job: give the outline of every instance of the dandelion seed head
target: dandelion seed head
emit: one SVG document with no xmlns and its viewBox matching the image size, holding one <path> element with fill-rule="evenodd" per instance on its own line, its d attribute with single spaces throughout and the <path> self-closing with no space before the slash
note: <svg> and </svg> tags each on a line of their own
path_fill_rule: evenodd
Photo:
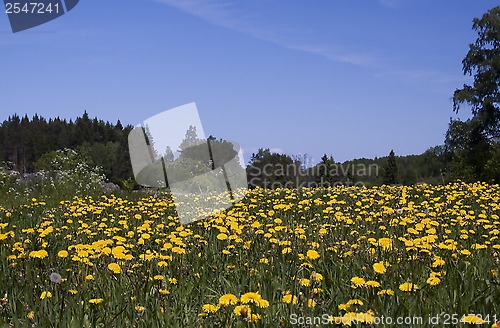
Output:
<svg viewBox="0 0 500 328">
<path fill-rule="evenodd" d="M 52 272 L 54 273 L 51 273 L 50 278 L 50 282 L 51 280 L 54 284 L 55 283 L 59 284 L 61 282 L 62 278 L 60 274 L 56 272 Z"/>
</svg>

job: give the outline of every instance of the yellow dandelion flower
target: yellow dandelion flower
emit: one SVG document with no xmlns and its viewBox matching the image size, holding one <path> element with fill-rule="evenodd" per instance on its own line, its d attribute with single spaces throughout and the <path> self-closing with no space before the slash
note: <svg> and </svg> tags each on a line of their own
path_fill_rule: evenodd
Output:
<svg viewBox="0 0 500 328">
<path fill-rule="evenodd" d="M 383 274 L 386 273 L 386 268 L 383 262 L 381 261 L 382 262 L 378 262 L 374 264 L 373 263 L 373 268 L 375 272 L 379 274 Z"/>
<path fill-rule="evenodd" d="M 253 292 L 250 292 L 243 294 L 240 299 L 243 304 L 254 303 L 258 305 L 260 300 L 262 299 L 260 294 Z"/>
<path fill-rule="evenodd" d="M 253 323 L 259 320 L 260 318 L 261 320 L 261 315 L 252 313 L 250 319 L 248 320 L 252 323 Z"/>
<path fill-rule="evenodd" d="M 338 309 L 340 310 L 349 311 L 347 310 L 351 307 L 350 306 L 349 304 L 345 304 L 343 303 L 338 305 Z"/>
<path fill-rule="evenodd" d="M 48 254 L 46 250 L 40 250 L 38 251 L 32 251 L 29 253 L 29 257 L 35 258 L 39 258 L 42 259 L 47 257 L 48 255 Z"/>
<path fill-rule="evenodd" d="M 51 298 L 52 296 L 51 292 L 47 291 L 45 291 L 41 293 L 40 299 Z"/>
<path fill-rule="evenodd" d="M 308 250 L 306 254 L 306 257 L 311 260 L 315 260 L 319 258 L 320 257 L 319 253 L 315 250 Z"/>
<path fill-rule="evenodd" d="M 311 282 L 309 279 L 305 278 L 301 278 L 299 281 L 299 284 L 302 286 L 306 287 L 310 286 Z"/>
<path fill-rule="evenodd" d="M 247 318 L 251 317 L 251 308 L 247 305 L 239 305 L 235 307 L 233 311 L 235 315 Z"/>
<path fill-rule="evenodd" d="M 223 233 L 219 233 L 217 236 L 217 239 L 220 240 L 226 240 L 228 238 L 227 234 Z"/>
<path fill-rule="evenodd" d="M 399 289 L 402 291 L 408 292 L 409 291 L 414 291 L 418 289 L 418 286 L 410 282 L 404 282 L 406 283 L 400 284 Z"/>
<path fill-rule="evenodd" d="M 363 278 L 357 277 L 353 277 L 351 280 L 351 287 L 353 288 L 364 287 L 366 282 Z"/>
<path fill-rule="evenodd" d="M 434 286 L 440 283 L 441 282 L 440 278 L 439 278 L 435 276 L 433 277 L 429 277 L 426 282 L 427 282 L 427 284 Z"/>
<path fill-rule="evenodd" d="M 285 294 L 284 296 L 283 294 L 282 300 L 284 303 L 293 304 L 297 304 L 298 300 L 297 296 L 295 296 L 291 294 Z"/>
<path fill-rule="evenodd" d="M 269 301 L 266 300 L 261 298 L 262 299 L 258 300 L 258 306 L 261 308 L 265 308 L 269 307 Z"/>
<path fill-rule="evenodd" d="M 436 258 L 434 262 L 433 262 L 431 266 L 434 268 L 439 266 L 443 266 L 445 263 L 445 261 L 438 257 L 439 258 Z"/>
<path fill-rule="evenodd" d="M 186 250 L 183 248 L 179 247 L 175 246 L 177 247 L 174 247 L 170 250 L 174 253 L 179 254 L 186 254 Z"/>
<path fill-rule="evenodd" d="M 103 302 L 104 300 L 101 298 L 97 298 L 93 299 L 90 299 L 88 302 L 92 304 L 99 304 Z"/>
<path fill-rule="evenodd" d="M 119 264 L 115 263 L 112 263 L 108 264 L 108 269 L 112 271 L 113 273 L 117 274 L 121 273 L 121 268 Z"/>
<path fill-rule="evenodd" d="M 484 324 L 485 322 L 481 317 L 474 315 L 466 315 L 468 316 L 464 316 L 461 320 L 461 322 L 465 323 L 474 324 Z"/>
<path fill-rule="evenodd" d="M 365 285 L 365 286 L 369 287 L 373 287 L 377 288 L 380 287 L 380 283 L 376 281 L 370 280 L 366 282 Z"/>
<path fill-rule="evenodd" d="M 382 247 L 384 250 L 388 250 L 392 249 L 392 240 L 389 238 L 380 238 L 378 241 L 378 245 Z"/>
<path fill-rule="evenodd" d="M 319 273 L 313 271 L 310 276 L 311 280 L 318 281 L 322 281 L 324 276 Z"/>
<path fill-rule="evenodd" d="M 208 313 L 216 313 L 218 310 L 219 308 L 220 307 L 212 304 L 204 304 L 202 308 L 203 312 Z"/>
<path fill-rule="evenodd" d="M 61 258 L 66 258 L 69 254 L 66 250 L 62 250 L 58 252 L 57 256 Z"/>
<path fill-rule="evenodd" d="M 463 250 L 460 251 L 460 252 L 462 255 L 469 256 L 471 255 L 471 252 L 469 250 L 465 249 Z"/>
<path fill-rule="evenodd" d="M 233 294 L 225 294 L 219 298 L 219 305 L 223 306 L 234 305 L 238 303 L 238 298 Z"/>
<path fill-rule="evenodd" d="M 394 295 L 394 291 L 390 289 L 382 289 L 384 290 L 380 290 L 380 291 L 376 293 L 379 295 L 390 295 L 390 296 Z"/>
<path fill-rule="evenodd" d="M 351 306 L 349 305 L 359 305 L 361 306 L 365 304 L 359 299 L 352 299 L 348 301 L 347 304 L 347 305 Z"/>
</svg>

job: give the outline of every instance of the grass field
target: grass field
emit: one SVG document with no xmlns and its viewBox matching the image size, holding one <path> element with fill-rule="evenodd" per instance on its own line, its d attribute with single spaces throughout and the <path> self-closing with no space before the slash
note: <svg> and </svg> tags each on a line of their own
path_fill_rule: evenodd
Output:
<svg viewBox="0 0 500 328">
<path fill-rule="evenodd" d="M 31 199 L 20 205 L 0 204 L 0 325 L 22 327 L 253 327 L 325 326 L 331 319 L 331 326 L 369 326 L 391 317 L 394 327 L 406 326 L 395 322 L 397 317 L 421 317 L 423 322 L 413 321 L 413 326 L 443 327 L 476 325 L 491 327 L 500 315 L 500 279 L 498 275 L 500 246 L 500 186 L 484 184 L 467 184 L 459 182 L 442 186 L 393 187 L 280 190 L 254 189 L 236 206 L 214 217 L 187 225 L 180 225 L 175 215 L 175 207 L 169 195 L 117 197 L 112 195 L 79 197 L 62 200 Z"/>
</svg>

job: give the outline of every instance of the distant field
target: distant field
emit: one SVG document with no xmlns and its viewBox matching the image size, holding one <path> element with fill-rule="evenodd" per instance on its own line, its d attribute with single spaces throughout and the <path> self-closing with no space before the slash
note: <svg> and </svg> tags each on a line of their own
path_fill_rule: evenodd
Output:
<svg viewBox="0 0 500 328">
<path fill-rule="evenodd" d="M 22 327 L 256 327 L 325 326 L 328 319 L 340 326 L 382 326 L 390 317 L 393 327 L 412 326 L 467 326 L 468 322 L 490 327 L 500 315 L 499 255 L 500 251 L 500 186 L 485 184 L 458 183 L 436 186 L 315 189 L 253 190 L 236 206 L 212 218 L 182 226 L 176 217 L 174 204 L 168 195 L 122 198 L 111 195 L 79 197 L 48 203 L 34 199 L 13 208 L 0 201 L 0 325 Z M 396 323 L 398 317 L 405 318 L 407 324 Z"/>
</svg>

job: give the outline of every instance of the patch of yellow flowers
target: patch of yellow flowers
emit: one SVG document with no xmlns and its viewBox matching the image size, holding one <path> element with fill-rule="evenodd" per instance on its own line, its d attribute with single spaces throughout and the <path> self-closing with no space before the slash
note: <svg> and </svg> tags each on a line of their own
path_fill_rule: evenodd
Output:
<svg viewBox="0 0 500 328">
<path fill-rule="evenodd" d="M 305 314 L 330 313 L 342 322 L 373 323 L 374 316 L 383 314 L 394 297 L 417 310 L 435 298 L 446 299 L 452 289 L 459 289 L 457 276 L 474 286 L 472 266 L 481 267 L 481 279 L 488 277 L 488 286 L 498 286 L 500 186 L 481 183 L 469 184 L 458 182 L 441 186 L 420 185 L 411 187 L 389 186 L 366 188 L 251 190 L 243 200 L 232 208 L 204 220 L 184 226 L 179 224 L 172 199 L 167 195 L 129 200 L 111 195 L 64 200 L 52 208 L 34 198 L 31 204 L 16 208 L 0 207 L 0 250 L 3 274 L 13 289 L 18 278 L 27 276 L 26 267 L 35 270 L 40 279 L 31 287 L 40 301 L 47 302 L 73 298 L 75 307 L 82 302 L 92 304 L 92 308 L 132 306 L 131 316 L 154 314 L 160 316 L 168 314 L 168 307 L 191 298 L 182 291 L 194 285 L 199 294 L 191 300 L 198 306 L 197 322 L 234 324 L 243 321 L 251 324 L 271 322 L 271 313 L 285 321 L 288 311 Z M 2 321 L 10 321 L 9 302 L 27 310 L 23 317 L 36 318 L 29 294 L 25 299 L 4 299 L 0 313 Z M 60 284 L 51 284 L 44 278 L 44 268 L 56 269 L 64 278 Z M 148 293 L 148 297 L 135 296 L 130 292 L 139 285 L 147 288 L 135 290 Z M 463 322 L 482 324 L 478 317 L 463 316 Z M 120 295 L 110 296 L 118 283 L 125 287 Z M 494 297 L 482 310 L 500 306 Z M 30 211 L 37 213 L 34 220 L 23 220 Z M 0 293 L 9 295 L 10 291 L 0 285 Z M 441 312 L 452 309 L 455 304 L 449 304 Z M 415 296 L 423 303 L 415 305 Z M 226 283 L 224 288 L 216 284 Z"/>
</svg>

